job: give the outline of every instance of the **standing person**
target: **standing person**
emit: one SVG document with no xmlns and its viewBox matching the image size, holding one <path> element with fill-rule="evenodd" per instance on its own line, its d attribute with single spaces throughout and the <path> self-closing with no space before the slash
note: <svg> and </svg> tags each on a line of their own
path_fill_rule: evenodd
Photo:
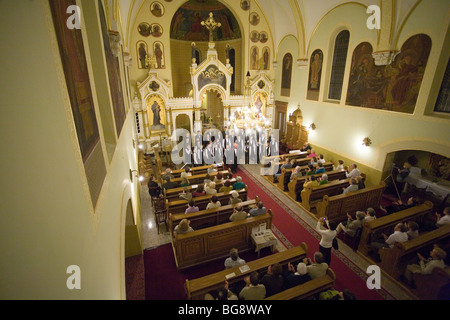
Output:
<svg viewBox="0 0 450 320">
<path fill-rule="evenodd" d="M 152 175 L 149 180 L 148 184 L 148 188 L 149 194 L 151 198 L 158 198 L 161 194 L 162 190 L 158 183 L 157 182 L 156 177 Z"/>
<path fill-rule="evenodd" d="M 337 232 L 335 223 L 331 222 L 331 224 L 326 218 L 322 218 L 317 221 L 316 229 L 321 235 L 321 239 L 319 245 L 319 250 L 323 255 L 324 262 L 330 265 L 331 261 L 331 253 L 333 246 L 334 242 L 337 241 L 336 238 Z"/>
</svg>

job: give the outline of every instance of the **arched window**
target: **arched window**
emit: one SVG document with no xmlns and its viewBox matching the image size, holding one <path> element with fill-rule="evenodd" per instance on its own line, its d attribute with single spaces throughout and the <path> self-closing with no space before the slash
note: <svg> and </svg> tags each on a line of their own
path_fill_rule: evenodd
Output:
<svg viewBox="0 0 450 320">
<path fill-rule="evenodd" d="M 333 57 L 332 70 L 330 80 L 329 92 L 328 99 L 339 100 L 341 99 L 343 81 L 348 49 L 349 40 L 350 34 L 348 30 L 345 30 L 340 32 L 337 36 L 335 41 L 335 45 Z"/>
</svg>

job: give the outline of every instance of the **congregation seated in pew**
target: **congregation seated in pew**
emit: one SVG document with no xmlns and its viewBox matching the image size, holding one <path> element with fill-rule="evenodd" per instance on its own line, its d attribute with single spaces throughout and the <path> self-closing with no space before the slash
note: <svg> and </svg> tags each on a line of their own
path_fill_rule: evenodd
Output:
<svg viewBox="0 0 450 320">
<path fill-rule="evenodd" d="M 184 219 L 175 227 L 174 232 L 177 234 L 185 234 L 191 232 L 195 231 L 194 230 L 191 226 L 190 228 L 190 221 L 186 219 Z"/>
<path fill-rule="evenodd" d="M 229 218 L 230 222 L 231 221 L 245 220 L 248 216 L 248 213 L 245 211 L 240 203 L 239 202 L 235 208 L 234 208 L 233 212 Z"/>
</svg>

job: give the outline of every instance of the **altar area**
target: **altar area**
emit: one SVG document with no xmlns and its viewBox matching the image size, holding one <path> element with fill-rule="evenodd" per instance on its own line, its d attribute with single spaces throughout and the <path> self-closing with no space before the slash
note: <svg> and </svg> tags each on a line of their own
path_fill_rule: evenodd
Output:
<svg viewBox="0 0 450 320">
<path fill-rule="evenodd" d="M 206 58 L 199 64 L 194 54 L 186 59 L 191 59 L 190 76 L 192 89 L 187 97 L 173 97 L 172 81 L 163 79 L 159 75 L 154 62 L 150 60 L 150 68 L 147 78 L 137 84 L 139 93 L 135 93 L 133 104 L 136 116 L 137 138 L 139 144 L 145 153 L 151 153 L 155 145 L 164 150 L 169 150 L 177 144 L 175 133 L 175 129 L 186 129 L 192 137 L 209 129 L 217 129 L 222 132 L 229 128 L 248 130 L 253 129 L 260 131 L 265 131 L 266 136 L 270 136 L 274 118 L 274 81 L 261 71 L 253 77 L 247 72 L 243 94 L 239 95 L 232 95 L 230 88 L 234 71 L 227 56 L 226 61 L 219 61 L 215 43 L 212 38 L 212 30 L 221 26 L 215 20 L 211 13 L 209 18 L 201 24 L 210 31 L 210 39 Z M 196 43 L 192 43 L 193 51 Z"/>
</svg>

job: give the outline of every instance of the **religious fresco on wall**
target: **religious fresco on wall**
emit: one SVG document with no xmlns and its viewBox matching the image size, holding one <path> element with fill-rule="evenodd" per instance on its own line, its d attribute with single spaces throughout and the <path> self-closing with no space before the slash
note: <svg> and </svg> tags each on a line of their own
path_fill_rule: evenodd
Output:
<svg viewBox="0 0 450 320">
<path fill-rule="evenodd" d="M 292 54 L 288 53 L 283 57 L 282 68 L 281 89 L 281 95 L 289 97 L 290 96 L 291 84 L 292 71 L 293 59 Z"/>
<path fill-rule="evenodd" d="M 138 65 L 138 68 L 141 69 L 147 69 L 147 64 L 148 48 L 148 44 L 143 41 L 138 41 L 137 44 Z"/>
<path fill-rule="evenodd" d="M 318 101 L 320 88 L 320 84 L 322 68 L 323 60 L 323 53 L 319 48 L 312 53 L 310 60 L 310 66 L 308 83 L 307 98 L 309 100 L 313 100 Z"/>
<path fill-rule="evenodd" d="M 209 18 L 209 14 L 211 11 L 216 22 L 221 23 L 221 27 L 214 30 L 214 40 L 218 41 L 238 39 L 242 38 L 238 22 L 234 16 L 228 8 L 217 0 L 190 0 L 181 6 L 175 13 L 173 17 L 170 29 L 170 37 L 177 40 L 196 41 L 209 41 L 209 33 L 208 29 L 204 28 L 201 23 Z"/>
<path fill-rule="evenodd" d="M 138 31 L 141 36 L 147 37 L 151 35 L 152 31 L 152 30 L 149 24 L 144 22 L 138 25 Z"/>
<path fill-rule="evenodd" d="M 206 70 L 201 73 L 198 78 L 198 90 L 209 84 L 217 84 L 221 86 L 226 89 L 226 77 L 216 66 L 212 65 L 211 65 L 206 68 Z"/>
<path fill-rule="evenodd" d="M 416 103 L 431 48 L 431 40 L 427 35 L 419 34 L 411 37 L 404 43 L 398 55 L 390 65 L 382 66 L 376 66 L 372 54 L 373 50 L 371 44 L 366 42 L 359 44 L 355 49 L 353 54 L 346 103 L 348 105 L 392 111 L 407 113 L 414 113 Z"/>
<path fill-rule="evenodd" d="M 164 50 L 164 48 L 163 43 L 158 41 L 153 44 L 153 53 L 156 63 L 155 68 L 158 69 L 165 69 Z"/>
<path fill-rule="evenodd" d="M 267 33 L 263 31 L 263 32 L 260 33 L 259 37 L 259 41 L 262 43 L 266 43 L 268 41 L 268 37 Z"/>
<path fill-rule="evenodd" d="M 250 69 L 253 70 L 258 70 L 259 68 L 258 62 L 259 60 L 259 51 L 258 47 L 254 46 L 251 49 L 250 65 Z"/>
<path fill-rule="evenodd" d="M 257 26 L 258 25 L 260 21 L 260 17 L 259 16 L 256 12 L 252 12 L 250 15 L 249 20 L 250 24 L 254 26 Z"/>
<path fill-rule="evenodd" d="M 264 47 L 262 53 L 261 69 L 264 70 L 269 70 L 270 66 L 270 50 L 268 47 Z"/>
<path fill-rule="evenodd" d="M 250 4 L 248 0 L 241 0 L 240 7 L 241 5 L 241 7 L 244 11 L 248 11 L 250 8 Z"/>
</svg>

